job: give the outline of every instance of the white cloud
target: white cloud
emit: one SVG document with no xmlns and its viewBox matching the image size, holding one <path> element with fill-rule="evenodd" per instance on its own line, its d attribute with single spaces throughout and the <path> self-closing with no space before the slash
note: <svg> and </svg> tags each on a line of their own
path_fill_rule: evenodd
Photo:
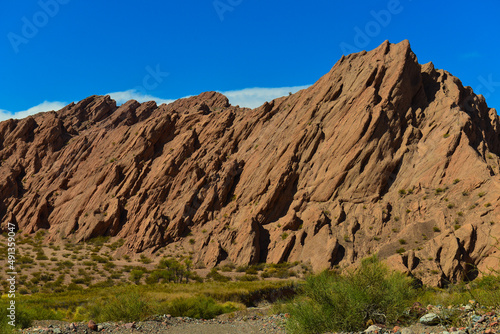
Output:
<svg viewBox="0 0 500 334">
<path fill-rule="evenodd" d="M 220 92 L 226 96 L 232 105 L 238 105 L 242 107 L 254 108 L 258 107 L 267 101 L 270 101 L 276 98 L 287 95 L 291 92 L 294 93 L 302 89 L 308 88 L 309 84 L 304 86 L 282 87 L 276 88 L 249 88 L 238 90 Z M 19 119 L 41 112 L 55 110 L 59 110 L 68 104 L 66 102 L 54 101 L 45 101 L 40 104 L 23 111 L 11 112 L 6 110 L 0 109 L 0 122 L 12 118 Z M 132 99 L 139 101 L 137 102 L 155 101 L 158 105 L 175 101 L 174 99 L 165 99 L 142 93 L 135 89 L 131 89 L 126 91 L 109 93 L 107 94 L 120 105 Z"/>
<path fill-rule="evenodd" d="M 116 92 L 105 94 L 109 96 L 116 101 L 118 105 L 120 105 L 130 100 L 135 100 L 141 103 L 148 101 L 155 101 L 159 105 L 165 103 L 170 103 L 175 100 L 169 99 L 164 99 L 160 98 L 150 95 L 141 93 L 135 89 L 131 89 L 129 90 L 120 92 Z"/>
<path fill-rule="evenodd" d="M 302 86 L 285 87 L 273 88 L 250 88 L 239 90 L 220 92 L 227 97 L 232 105 L 238 105 L 241 107 L 255 108 L 261 106 L 264 102 L 273 100 L 273 99 L 284 96 L 289 94 L 289 92 L 294 93 L 298 91 L 309 87 L 311 85 L 306 85 Z"/>
<path fill-rule="evenodd" d="M 69 103 L 56 101 L 52 102 L 48 101 L 44 101 L 44 102 L 40 104 L 23 111 L 13 112 L 2 109 L 0 109 L 0 121 L 7 120 L 12 118 L 16 119 L 20 119 L 37 113 L 42 112 L 54 110 L 58 110 L 62 108 Z M 126 91 L 120 92 L 115 92 L 106 94 L 116 101 L 118 105 L 120 105 L 128 101 L 133 99 L 139 101 L 137 102 L 155 101 L 158 105 L 164 103 L 170 103 L 174 101 L 170 99 L 164 99 L 156 97 L 151 95 L 143 94 L 134 89 L 131 89 Z"/>
<path fill-rule="evenodd" d="M 294 93 L 302 89 L 308 88 L 309 84 L 304 86 L 284 87 L 274 88 L 249 88 L 238 90 L 220 92 L 229 98 L 229 100 L 232 105 L 238 105 L 241 107 L 245 107 L 254 108 L 258 107 L 267 101 L 270 101 L 276 98 L 287 95 L 291 92 Z M 156 101 L 158 105 L 164 103 L 170 103 L 176 100 L 172 99 L 165 99 L 142 93 L 134 89 L 120 92 L 107 93 L 117 102 L 118 106 L 132 99 L 136 100 L 139 102 Z"/>
<path fill-rule="evenodd" d="M 41 112 L 54 110 L 58 110 L 62 108 L 68 104 L 66 102 L 54 101 L 45 101 L 40 104 L 23 111 L 11 112 L 6 110 L 0 109 L 0 121 L 2 121 L 13 118 L 15 119 L 19 119 Z"/>
<path fill-rule="evenodd" d="M 460 58 L 466 60 L 473 59 L 477 59 L 482 57 L 482 56 L 479 52 L 475 51 L 472 52 L 464 53 L 463 53 L 459 55 Z"/>
</svg>

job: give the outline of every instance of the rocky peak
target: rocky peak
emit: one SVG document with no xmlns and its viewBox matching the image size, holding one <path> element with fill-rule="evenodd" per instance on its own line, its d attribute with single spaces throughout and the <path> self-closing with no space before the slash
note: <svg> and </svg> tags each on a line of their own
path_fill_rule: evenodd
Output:
<svg viewBox="0 0 500 334">
<path fill-rule="evenodd" d="M 499 118 L 483 99 L 446 71 L 435 69 L 432 63 L 420 65 L 408 42 L 391 44 L 387 41 L 374 50 L 342 57 L 328 73 L 312 86 L 295 94 L 270 101 L 255 109 L 232 107 L 221 93 L 209 92 L 158 106 L 153 102 L 130 101 L 119 107 L 109 96 L 93 96 L 55 112 L 43 113 L 21 120 L 0 122 L 0 171 L 5 177 L 0 180 L 0 215 L 3 225 L 13 220 L 25 234 L 47 228 L 49 239 L 69 238 L 77 242 L 101 235 L 125 239 L 126 243 L 118 252 L 145 252 L 154 255 L 159 249 L 174 254 L 180 245 L 195 254 L 195 261 L 211 266 L 230 261 L 236 263 L 299 261 L 308 263 L 316 270 L 338 266 L 348 267 L 370 254 L 377 253 L 394 267 L 407 272 L 431 284 L 443 285 L 447 282 L 475 278 L 483 270 L 498 265 L 498 248 L 500 208 L 499 152 Z"/>
<path fill-rule="evenodd" d="M 229 107 L 230 106 L 228 98 L 222 94 L 217 92 L 204 92 L 197 96 L 190 97 L 177 100 L 170 105 L 170 108 L 174 110 L 185 110 L 184 113 L 210 113 L 211 111 L 218 110 Z"/>
</svg>

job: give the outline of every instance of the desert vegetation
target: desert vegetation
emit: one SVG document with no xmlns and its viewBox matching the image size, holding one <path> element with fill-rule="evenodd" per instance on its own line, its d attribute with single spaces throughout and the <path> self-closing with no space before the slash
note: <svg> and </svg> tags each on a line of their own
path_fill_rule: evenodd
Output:
<svg viewBox="0 0 500 334">
<path fill-rule="evenodd" d="M 317 275 L 310 275 L 300 287 L 297 296 L 292 300 L 280 306 L 279 310 L 290 313 L 290 319 L 286 325 L 290 333 L 310 333 L 362 331 L 371 324 L 404 325 L 416 322 L 425 310 L 414 305 L 445 305 L 441 322 L 444 325 L 460 327 L 468 325 L 467 320 L 452 306 L 469 304 L 480 305 L 485 309 L 499 308 L 500 304 L 500 275 L 488 275 L 472 282 L 450 285 L 443 289 L 422 286 L 417 280 L 396 271 L 392 271 L 377 259 L 377 255 L 364 259 L 356 270 L 351 270 L 342 274 L 337 271 L 325 271 Z"/>
<path fill-rule="evenodd" d="M 174 316 L 188 316 L 196 318 L 212 318 L 218 315 L 247 307 L 276 295 L 277 291 L 295 291 L 297 278 L 309 273 L 311 268 L 297 263 L 263 264 L 238 267 L 229 262 L 210 270 L 193 264 L 191 254 L 171 256 L 136 254 L 117 256 L 111 255 L 123 244 L 123 240 L 112 240 L 108 237 L 98 237 L 81 244 L 75 244 L 66 239 L 56 243 L 43 243 L 44 232 L 40 231 L 34 235 L 18 235 L 18 244 L 21 255 L 17 264 L 21 273 L 17 285 L 17 325 L 25 328 L 35 320 L 96 321 L 143 320 L 156 314 L 170 314 Z M 0 332 L 7 333 L 9 327 L 2 321 Z M 4 236 L 0 236 L 0 249 L 6 248 Z M 4 311 L 7 299 L 0 299 L 0 305 Z M 2 284 L 6 287 L 7 281 L 2 279 Z"/>
<path fill-rule="evenodd" d="M 87 321 L 91 319 L 98 321 L 137 321 L 144 320 L 157 314 L 170 314 L 174 316 L 185 316 L 208 319 L 212 318 L 220 314 L 238 310 L 275 296 L 277 291 L 295 290 L 295 283 L 287 281 L 238 281 L 234 282 L 176 283 L 137 285 L 129 283 L 110 286 L 96 285 L 86 289 L 69 287 L 63 291 L 52 293 L 35 293 L 30 296 L 18 296 L 17 323 L 19 327 L 28 327 L 35 320 Z M 1 333 L 7 333 L 8 327 L 5 321 L 6 300 L 2 299 L 0 303 L 2 320 L 0 327 Z"/>
<path fill-rule="evenodd" d="M 119 283 L 104 281 L 100 284 L 92 284 L 85 288 L 74 282 L 56 292 L 39 292 L 18 296 L 17 323 L 19 327 L 28 327 L 36 320 L 87 321 L 91 319 L 98 322 L 115 321 L 141 321 L 154 318 L 159 314 L 205 319 L 213 318 L 221 314 L 240 310 L 266 302 L 275 303 L 270 312 L 290 314 L 286 326 L 289 333 L 312 333 L 330 331 L 359 331 L 374 323 L 390 325 L 398 324 L 403 325 L 417 321 L 420 315 L 412 306 L 417 302 L 421 305 L 465 305 L 472 299 L 486 309 L 500 307 L 500 276 L 488 275 L 471 282 L 450 285 L 445 288 L 425 287 L 415 279 L 396 271 L 392 271 L 374 255 L 363 260 L 356 270 L 327 270 L 315 275 L 310 274 L 303 280 L 289 280 L 291 268 L 296 268 L 295 264 L 260 265 L 235 268 L 232 264 L 211 270 L 205 279 L 197 280 L 186 279 L 186 273 L 179 262 L 171 259 L 163 259 L 157 270 L 177 269 L 177 275 L 161 280 L 148 280 L 145 285 L 127 281 Z M 450 315 L 442 320 L 446 325 L 462 326 L 464 319 L 449 310 Z M 10 330 L 5 321 L 6 300 L 0 300 L 1 331 L 6 334 Z M 218 271 L 225 273 L 240 272 L 242 277 L 255 277 L 251 279 L 232 280 Z M 279 280 L 261 280 L 267 276 L 288 278 Z M 54 281 L 63 281 L 60 275 Z"/>
</svg>

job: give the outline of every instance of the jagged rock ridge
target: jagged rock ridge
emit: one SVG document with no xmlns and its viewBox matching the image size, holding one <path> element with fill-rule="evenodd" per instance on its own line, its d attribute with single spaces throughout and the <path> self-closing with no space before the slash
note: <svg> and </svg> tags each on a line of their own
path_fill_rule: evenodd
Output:
<svg viewBox="0 0 500 334">
<path fill-rule="evenodd" d="M 495 110 L 488 107 L 484 99 L 447 72 L 435 69 L 432 63 L 420 65 L 408 42 L 396 44 L 384 43 L 374 50 L 342 57 L 328 73 L 312 86 L 295 94 L 271 101 L 254 110 L 230 106 L 226 96 L 212 92 L 162 105 L 130 101 L 119 107 L 109 96 L 93 96 L 55 112 L 42 113 L 20 120 L 0 122 L 0 171 L 0 215 L 4 227 L 8 221 L 15 222 L 25 234 L 48 228 L 50 239 L 71 238 L 76 242 L 104 234 L 124 238 L 127 242 L 119 252 L 131 251 L 153 253 L 164 247 L 174 253 L 179 245 L 194 252 L 195 261 L 210 266 L 226 261 L 237 263 L 309 261 L 315 270 L 353 264 L 363 257 L 376 252 L 394 267 L 411 273 L 425 282 L 440 285 L 466 278 L 470 279 L 498 264 L 500 228 L 500 182 L 499 173 L 500 135 L 499 118 Z"/>
</svg>

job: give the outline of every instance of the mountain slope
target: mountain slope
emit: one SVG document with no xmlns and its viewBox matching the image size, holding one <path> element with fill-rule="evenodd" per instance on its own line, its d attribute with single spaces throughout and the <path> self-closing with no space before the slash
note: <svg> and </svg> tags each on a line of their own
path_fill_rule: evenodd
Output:
<svg viewBox="0 0 500 334">
<path fill-rule="evenodd" d="M 432 64 L 420 65 L 408 42 L 396 44 L 384 43 L 374 50 L 342 57 L 329 72 L 310 88 L 272 101 L 254 110 L 231 106 L 224 95 L 212 92 L 162 105 L 130 101 L 119 107 L 107 96 L 93 96 L 56 112 L 42 113 L 20 120 L 0 122 L 0 169 L 3 177 L 0 181 L 0 215 L 3 227 L 10 220 L 26 233 L 48 228 L 50 239 L 71 238 L 76 242 L 105 234 L 125 238 L 126 243 L 119 253 L 127 251 L 154 253 L 160 249 L 173 253 L 193 252 L 194 260 L 211 267 L 225 260 L 237 263 L 310 261 L 314 269 L 349 265 L 376 251 L 393 266 L 411 273 L 428 283 L 442 285 L 449 281 L 472 278 L 490 266 L 498 266 L 498 238 L 500 234 L 500 184 L 499 171 L 500 137 L 499 118 L 483 99 L 446 71 L 435 69 Z"/>
</svg>

